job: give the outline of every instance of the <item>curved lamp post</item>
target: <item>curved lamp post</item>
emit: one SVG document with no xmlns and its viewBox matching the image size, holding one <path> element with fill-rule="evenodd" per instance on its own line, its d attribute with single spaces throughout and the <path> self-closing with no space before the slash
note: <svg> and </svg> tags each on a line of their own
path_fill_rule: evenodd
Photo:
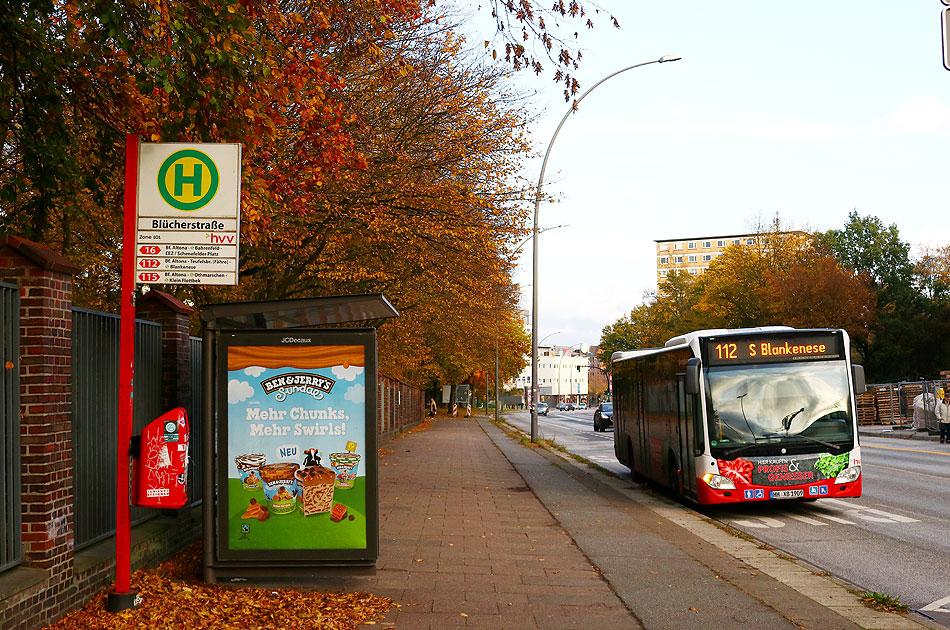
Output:
<svg viewBox="0 0 950 630">
<path fill-rule="evenodd" d="M 539 397 L 539 392 L 537 387 L 538 351 L 537 333 L 538 323 L 538 245 L 537 241 L 539 208 L 541 199 L 541 192 L 546 165 L 554 142 L 559 132 L 569 116 L 588 94 L 607 80 L 617 75 L 632 69 L 652 64 L 678 61 L 682 57 L 666 55 L 656 60 L 640 63 L 623 68 L 601 79 L 580 96 L 562 118 L 553 135 L 547 147 L 543 160 L 538 182 L 534 207 L 533 229 L 532 290 L 532 324 L 531 415 L 531 442 L 536 442 L 538 435 L 538 424 L 537 405 Z"/>
</svg>

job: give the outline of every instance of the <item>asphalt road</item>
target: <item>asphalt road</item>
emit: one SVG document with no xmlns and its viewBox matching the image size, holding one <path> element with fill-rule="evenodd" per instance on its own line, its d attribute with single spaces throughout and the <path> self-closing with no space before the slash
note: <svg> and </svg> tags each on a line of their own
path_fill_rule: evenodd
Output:
<svg viewBox="0 0 950 630">
<path fill-rule="evenodd" d="M 724 508 L 702 508 L 704 514 L 751 535 L 765 543 L 831 573 L 863 589 L 900 597 L 901 602 L 944 626 L 950 627 L 950 445 L 924 441 L 862 436 L 863 496 L 857 499 L 824 499 L 810 503 L 791 502 L 753 503 Z M 613 456 L 613 432 L 595 433 L 592 427 L 593 410 L 561 412 L 551 410 L 548 416 L 539 416 L 539 436 L 553 441 L 610 471 L 629 479 L 629 470 Z M 531 415 L 525 412 L 508 412 L 507 420 L 528 433 Z"/>
</svg>

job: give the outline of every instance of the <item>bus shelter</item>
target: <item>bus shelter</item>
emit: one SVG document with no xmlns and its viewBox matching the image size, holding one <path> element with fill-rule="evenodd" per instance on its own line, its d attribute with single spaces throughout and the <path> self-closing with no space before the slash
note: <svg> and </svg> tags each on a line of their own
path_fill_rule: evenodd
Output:
<svg viewBox="0 0 950 630">
<path fill-rule="evenodd" d="M 382 294 L 357 295 L 208 305 L 200 313 L 205 326 L 203 351 L 204 413 L 202 451 L 204 483 L 203 501 L 204 579 L 295 577 L 373 573 L 378 555 L 377 412 L 377 362 L 376 327 L 399 314 Z"/>
</svg>

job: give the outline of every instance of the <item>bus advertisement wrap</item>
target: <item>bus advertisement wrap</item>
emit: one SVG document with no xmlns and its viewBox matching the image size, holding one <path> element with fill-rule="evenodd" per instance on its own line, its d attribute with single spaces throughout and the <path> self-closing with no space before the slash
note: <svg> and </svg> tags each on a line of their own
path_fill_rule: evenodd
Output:
<svg viewBox="0 0 950 630">
<path fill-rule="evenodd" d="M 730 461 L 719 459 L 717 462 L 721 475 L 730 478 L 738 487 L 742 484 L 766 486 L 786 486 L 801 485 L 829 479 L 833 481 L 838 474 L 849 465 L 849 454 L 834 455 L 824 453 L 815 456 L 783 457 L 758 457 L 740 458 Z"/>
</svg>

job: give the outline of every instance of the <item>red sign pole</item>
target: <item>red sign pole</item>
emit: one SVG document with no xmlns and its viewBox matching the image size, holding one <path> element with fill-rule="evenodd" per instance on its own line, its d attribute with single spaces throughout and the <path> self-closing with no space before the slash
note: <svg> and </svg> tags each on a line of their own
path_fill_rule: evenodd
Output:
<svg viewBox="0 0 950 630">
<path fill-rule="evenodd" d="M 135 306 L 134 302 L 135 280 L 135 253 L 139 136 L 130 133 L 126 138 L 123 249 L 121 290 L 119 374 L 118 427 L 116 517 L 116 574 L 115 589 L 108 594 L 108 608 L 112 613 L 135 607 L 137 594 L 131 591 L 131 574 L 130 477 L 130 445 L 133 421 L 132 405 L 134 365 Z"/>
</svg>

